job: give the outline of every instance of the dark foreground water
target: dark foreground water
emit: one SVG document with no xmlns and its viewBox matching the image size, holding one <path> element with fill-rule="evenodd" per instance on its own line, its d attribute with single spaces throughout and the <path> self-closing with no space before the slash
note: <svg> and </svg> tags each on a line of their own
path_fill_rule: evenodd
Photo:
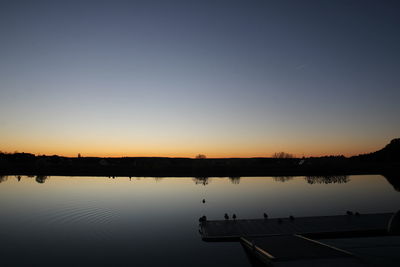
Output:
<svg viewBox="0 0 400 267">
<path fill-rule="evenodd" d="M 210 219 L 223 219 L 223 213 L 236 213 L 239 218 L 260 218 L 265 211 L 272 217 L 331 215 L 343 214 L 347 209 L 364 213 L 394 212 L 399 208 L 400 194 L 384 177 L 375 175 L 341 176 L 324 179 L 320 177 L 257 177 L 196 179 L 192 178 L 135 178 L 119 177 L 114 179 L 101 177 L 20 177 L 16 176 L 0 177 L 0 266 L 193 266 L 251 266 L 239 243 L 207 243 L 202 241 L 198 232 L 198 218 L 204 214 Z"/>
</svg>

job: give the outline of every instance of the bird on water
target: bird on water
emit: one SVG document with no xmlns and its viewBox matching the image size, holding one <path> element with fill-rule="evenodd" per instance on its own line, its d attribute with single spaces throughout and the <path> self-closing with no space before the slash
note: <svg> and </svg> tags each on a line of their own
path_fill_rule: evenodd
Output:
<svg viewBox="0 0 400 267">
<path fill-rule="evenodd" d="M 200 223 L 208 221 L 207 220 L 207 218 L 204 214 L 203 216 L 199 218 L 199 221 Z"/>
</svg>

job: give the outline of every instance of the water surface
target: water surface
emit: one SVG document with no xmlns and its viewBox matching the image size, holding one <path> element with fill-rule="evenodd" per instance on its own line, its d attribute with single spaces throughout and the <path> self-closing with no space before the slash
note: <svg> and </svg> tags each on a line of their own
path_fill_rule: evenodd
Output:
<svg viewBox="0 0 400 267">
<path fill-rule="evenodd" d="M 210 219 L 223 219 L 224 213 L 235 213 L 240 218 L 260 218 L 265 211 L 272 217 L 334 215 L 343 214 L 347 209 L 364 213 L 395 212 L 399 207 L 400 195 L 384 177 L 377 175 L 365 175 L 363 176 L 337 176 L 326 179 L 317 177 L 172 178 L 84 177 L 20 177 L 16 176 L 0 177 L 0 265 L 5 266 L 69 266 L 73 265 L 90 266 L 158 266 L 162 265 L 177 266 L 251 266 L 239 243 L 207 243 L 202 241 L 198 233 L 198 218 L 204 214 Z"/>
</svg>

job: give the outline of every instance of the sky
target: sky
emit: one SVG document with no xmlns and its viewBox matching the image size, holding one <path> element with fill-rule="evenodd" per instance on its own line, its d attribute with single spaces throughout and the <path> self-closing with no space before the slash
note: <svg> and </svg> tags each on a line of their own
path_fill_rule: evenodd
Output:
<svg viewBox="0 0 400 267">
<path fill-rule="evenodd" d="M 297 1 L 206 1 L 110 1 L 1 1 L 0 5 L 0 150 L 7 152 L 28 152 L 36 154 L 75 156 L 79 153 L 83 156 L 148 156 L 193 157 L 200 153 L 210 157 L 268 157 L 280 150 L 300 156 L 343 155 L 349 156 L 379 150 L 392 139 L 400 136 L 400 33 L 400 1 L 343 0 Z"/>
</svg>

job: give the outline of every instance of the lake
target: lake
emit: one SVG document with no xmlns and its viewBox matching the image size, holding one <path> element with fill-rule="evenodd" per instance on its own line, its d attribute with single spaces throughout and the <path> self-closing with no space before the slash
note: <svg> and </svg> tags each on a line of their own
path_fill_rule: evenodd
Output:
<svg viewBox="0 0 400 267">
<path fill-rule="evenodd" d="M 306 177 L 179 178 L 123 177 L 70 177 L 54 176 L 50 177 L 0 176 L 0 266 L 7 266 L 162 266 L 251 266 L 247 257 L 239 243 L 208 243 L 202 241 L 198 232 L 198 218 L 204 214 L 210 219 L 223 219 L 224 213 L 235 214 L 240 218 L 261 218 L 265 211 L 271 217 L 339 215 L 349 210 L 367 213 L 396 212 L 399 208 L 400 194 L 382 175 L 363 175 L 362 176 Z"/>
</svg>

